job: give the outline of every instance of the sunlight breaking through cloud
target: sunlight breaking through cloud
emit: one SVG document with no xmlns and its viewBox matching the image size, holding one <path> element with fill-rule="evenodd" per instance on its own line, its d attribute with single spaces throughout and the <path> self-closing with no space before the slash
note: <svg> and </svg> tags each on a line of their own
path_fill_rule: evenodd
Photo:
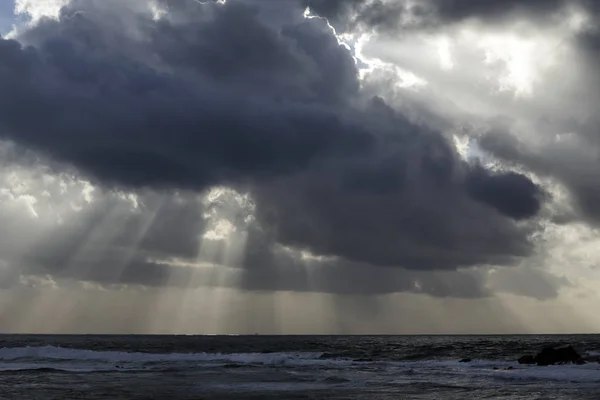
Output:
<svg viewBox="0 0 600 400">
<path fill-rule="evenodd" d="M 600 244 L 598 105 L 600 86 L 597 78 L 600 8 L 583 1 L 539 9 L 541 3 L 512 1 L 500 10 L 492 2 L 332 1 L 141 1 L 18 0 L 14 9 L 19 18 L 8 38 L 0 38 L 0 278 L 0 319 L 10 330 L 53 331 L 92 329 L 125 332 L 342 332 L 470 332 L 598 329 L 600 321 L 592 312 L 600 300 L 600 258 L 594 251 Z M 555 319 L 549 310 L 561 310 L 566 319 Z M 401 324 L 410 315 L 416 316 L 411 327 Z"/>
</svg>

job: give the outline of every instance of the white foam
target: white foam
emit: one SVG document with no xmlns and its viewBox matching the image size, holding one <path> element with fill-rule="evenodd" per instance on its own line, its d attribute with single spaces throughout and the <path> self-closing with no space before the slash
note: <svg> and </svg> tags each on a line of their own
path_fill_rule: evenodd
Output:
<svg viewBox="0 0 600 400">
<path fill-rule="evenodd" d="M 113 366 L 85 366 L 69 364 L 71 365 L 59 365 L 48 363 L 18 363 L 12 362 L 10 363 L 0 363 L 0 372 L 14 372 L 25 371 L 50 370 L 54 370 L 58 372 L 74 372 L 83 373 L 88 372 L 111 371 L 120 370 Z"/>
<path fill-rule="evenodd" d="M 556 381 L 578 383 L 600 383 L 600 369 L 598 364 L 587 364 L 585 365 L 560 365 L 543 367 L 533 366 L 529 366 L 521 368 L 516 368 L 512 370 L 505 370 L 493 371 L 496 375 L 506 379 L 519 380 L 537 380 Z"/>
<path fill-rule="evenodd" d="M 520 365 L 514 362 L 490 361 L 486 360 L 474 360 L 466 364 L 458 361 L 424 361 L 400 363 L 394 363 L 395 366 L 412 368 L 416 371 L 430 371 L 435 370 L 436 373 L 442 373 L 450 375 L 483 376 L 496 377 L 501 379 L 516 380 L 542 380 L 581 383 L 600 383 L 600 365 L 596 363 L 590 363 L 583 365 L 555 365 L 543 367 L 532 365 Z"/>
<path fill-rule="evenodd" d="M 243 392 L 263 392 L 268 391 L 285 392 L 293 392 L 323 389 L 330 389 L 332 386 L 325 383 L 317 382 L 256 382 L 252 383 L 244 382 L 239 383 L 217 384 L 210 385 L 210 388 L 224 390 L 230 392 L 230 391 Z"/>
<path fill-rule="evenodd" d="M 417 361 L 395 362 L 389 363 L 395 366 L 401 367 L 418 368 L 491 368 L 495 367 L 499 368 L 506 368 L 511 366 L 515 366 L 516 362 L 485 360 L 473 360 L 470 362 L 462 362 L 455 360 L 423 360 L 421 361 Z"/>
<path fill-rule="evenodd" d="M 232 354 L 214 353 L 177 353 L 165 354 L 130 352 L 108 351 L 100 351 L 73 349 L 51 346 L 42 346 L 38 347 L 0 348 L 0 360 L 6 361 L 27 359 L 46 360 L 66 360 L 93 361 L 117 363 L 122 362 L 175 362 L 180 361 L 197 362 L 257 364 L 280 365 L 301 365 L 345 363 L 339 360 L 321 360 L 317 358 L 323 353 L 236 353 Z"/>
<path fill-rule="evenodd" d="M 461 363 L 455 360 L 445 361 L 434 360 L 395 362 L 382 361 L 366 362 L 354 362 L 348 359 L 318 359 L 323 353 L 309 352 L 246 353 L 225 354 L 221 353 L 174 353 L 166 354 L 72 349 L 52 346 L 0 348 L 0 371 L 36 370 L 43 367 L 75 372 L 119 370 L 123 368 L 127 369 L 150 368 L 144 363 L 166 363 L 189 362 L 195 363 L 199 366 L 217 366 L 233 363 L 253 365 L 309 366 L 346 369 L 350 368 L 359 370 L 365 365 L 375 365 L 388 369 L 393 374 L 395 369 L 405 370 L 409 369 L 418 374 L 435 376 L 480 377 L 514 380 L 544 380 L 587 383 L 591 382 L 600 383 L 600 365 L 593 363 L 579 366 L 575 365 L 550 366 L 544 367 L 520 365 L 515 362 L 502 361 L 474 360 L 468 363 Z"/>
</svg>

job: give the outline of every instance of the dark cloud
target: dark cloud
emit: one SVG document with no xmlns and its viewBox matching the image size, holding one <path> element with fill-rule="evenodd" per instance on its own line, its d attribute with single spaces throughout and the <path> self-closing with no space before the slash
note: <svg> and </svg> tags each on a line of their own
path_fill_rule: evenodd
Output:
<svg viewBox="0 0 600 400">
<path fill-rule="evenodd" d="M 414 27 L 421 28 L 429 28 L 470 19 L 482 20 L 488 22 L 504 22 L 516 18 L 520 18 L 539 21 L 563 18 L 566 7 L 572 4 L 578 5 L 591 12 L 596 13 L 600 8 L 595 0 L 425 0 L 418 2 L 413 2 L 382 0 L 303 0 L 303 4 L 310 7 L 313 13 L 328 19 L 337 28 L 343 30 L 350 30 L 359 27 L 366 29 L 375 29 L 381 31 L 396 31 L 400 28 L 406 29 Z"/>
<path fill-rule="evenodd" d="M 511 264 L 531 253 L 530 226 L 513 221 L 534 217 L 540 207 L 539 190 L 527 177 L 512 173 L 499 174 L 468 167 L 442 133 L 412 121 L 379 98 L 367 99 L 361 89 L 354 60 L 321 19 L 304 19 L 297 2 L 283 3 L 230 0 L 225 4 L 167 1 L 171 15 L 158 20 L 121 2 L 76 1 L 64 9 L 58 21 L 44 20 L 15 40 L 0 40 L 0 131 L 4 137 L 76 168 L 102 185 L 141 191 L 145 188 L 202 191 L 217 183 L 249 192 L 256 205 L 256 214 L 240 266 L 246 288 L 306 290 L 297 278 L 312 268 L 277 254 L 278 246 L 288 246 L 337 260 L 319 264 L 318 273 L 324 276 L 321 291 L 383 292 L 409 290 L 439 295 L 481 296 L 487 292 L 477 276 L 456 269 L 491 264 Z M 166 200 L 159 196 L 142 200 L 144 211 L 138 214 L 109 202 L 41 244 L 29 262 L 55 274 L 93 280 L 186 285 L 203 275 L 195 268 L 162 262 L 173 257 L 193 261 L 201 253 L 198 238 L 206 228 L 203 205 L 192 198 Z M 225 260 L 223 245 L 217 240 L 202 244 L 211 248 L 211 263 Z M 369 283 L 364 279 L 374 265 L 395 267 Z M 357 270 L 352 285 L 339 283 L 339 276 Z M 99 226 L 121 226 L 108 238 Z M 339 2 L 322 10 L 334 12 L 344 5 Z"/>
<path fill-rule="evenodd" d="M 380 30 L 395 29 L 400 26 L 403 16 L 408 15 L 420 14 L 426 12 L 422 5 L 412 6 L 408 6 L 403 2 L 386 2 L 379 0 L 371 2 L 366 0 L 302 0 L 304 6 L 309 7 L 312 14 L 325 18 L 339 31 L 344 31 L 353 30 L 360 27 L 373 28 Z"/>
<path fill-rule="evenodd" d="M 493 174 L 478 166 L 473 171 L 468 177 L 466 183 L 468 192 L 474 199 L 490 205 L 495 208 L 500 212 L 515 219 L 521 219 L 528 218 L 538 213 L 540 209 L 540 201 L 541 193 L 540 188 L 533 183 L 530 179 L 521 174 L 513 172 Z"/>
<path fill-rule="evenodd" d="M 541 176 L 555 179 L 567 188 L 573 198 L 573 205 L 578 218 L 594 225 L 600 224 L 600 188 L 597 183 L 600 178 L 600 165 L 597 159 L 597 145 L 592 142 L 584 135 L 574 133 L 542 142 L 538 147 L 531 147 L 522 142 L 513 132 L 501 130 L 492 130 L 482 137 L 480 143 L 483 149 L 498 158 L 507 162 L 518 164 Z"/>
<path fill-rule="evenodd" d="M 37 47 L 22 48 L 16 41 L 3 40 L 1 46 L 3 70 L 0 124 L 3 132 L 25 145 L 51 153 L 55 157 L 75 165 L 102 180 L 133 185 L 158 185 L 171 183 L 200 189 L 216 183 L 242 181 L 248 176 L 259 177 L 294 171 L 321 154 L 338 151 L 334 146 L 343 143 L 346 150 L 368 145 L 368 135 L 343 121 L 346 117 L 322 102 L 350 95 L 357 85 L 356 76 L 345 76 L 352 58 L 340 48 L 330 34 L 316 30 L 308 38 L 300 25 L 288 38 L 261 25 L 252 11 L 243 5 L 220 7 L 217 16 L 197 29 L 192 22 L 174 27 L 167 22 L 152 23 L 150 35 L 155 38 L 145 52 L 160 55 L 160 71 L 126 56 L 125 52 L 136 44 L 122 32 L 106 33 L 98 22 L 72 9 L 63 10 L 61 21 L 45 21 L 25 35 L 25 39 Z M 241 20 L 247 25 L 242 34 L 220 34 L 232 26 L 240 26 Z M 180 35 L 199 38 L 191 44 L 178 39 Z M 242 51 L 254 42 L 261 51 Z M 31 115 L 43 116 L 44 122 L 39 126 Z M 335 74 L 315 69 L 326 64 Z M 320 46 L 316 51 L 308 47 L 316 43 Z M 192 64 L 201 71 L 188 71 Z M 317 57 L 328 57 L 327 64 Z"/>
<path fill-rule="evenodd" d="M 439 16 L 443 19 L 458 20 L 471 17 L 488 19 L 487 18 L 495 19 L 512 14 L 517 14 L 524 15 L 530 18 L 535 18 L 557 12 L 563 8 L 569 1 L 561 0 L 461 0 L 433 0 L 432 2 Z"/>
<path fill-rule="evenodd" d="M 251 193 L 256 200 L 258 220 L 273 234 L 276 241 L 291 246 L 308 249 L 318 254 L 333 255 L 353 260 L 385 266 L 399 266 L 411 269 L 455 269 L 462 266 L 492 263 L 510 263 L 514 258 L 527 255 L 531 249 L 526 238 L 527 232 L 518 227 L 509 219 L 496 212 L 494 208 L 511 217 L 526 217 L 535 215 L 537 203 L 535 186 L 525 176 L 505 183 L 499 175 L 478 173 L 477 179 L 473 178 L 474 170 L 467 168 L 444 138 L 438 134 L 412 124 L 379 101 L 375 101 L 370 108 L 373 117 L 381 121 L 384 115 L 391 119 L 386 132 L 380 134 L 378 146 L 364 159 L 347 163 L 339 160 L 308 170 L 304 173 L 255 187 Z M 472 196 L 465 188 L 465 182 L 474 182 L 478 191 Z M 495 195 L 506 200 L 496 199 L 491 194 L 482 196 L 483 188 L 493 188 Z M 362 171 L 355 175 L 353 167 Z M 497 229 L 489 230 L 490 224 Z"/>
<path fill-rule="evenodd" d="M 257 258 L 255 253 L 252 266 L 245 269 L 241 277 L 241 287 L 250 290 L 277 290 L 345 294 L 378 295 L 402 292 L 420 293 L 438 297 L 478 298 L 492 295 L 486 286 L 486 271 L 471 270 L 457 271 L 420 271 L 397 268 L 380 268 L 375 272 L 372 265 L 333 259 L 300 259 L 285 250 L 277 249 L 263 254 L 263 257 Z"/>
</svg>

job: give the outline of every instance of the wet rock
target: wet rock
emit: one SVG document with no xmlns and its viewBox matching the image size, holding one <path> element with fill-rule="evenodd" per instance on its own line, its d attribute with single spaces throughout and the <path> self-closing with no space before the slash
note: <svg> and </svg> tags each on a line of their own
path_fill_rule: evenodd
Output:
<svg viewBox="0 0 600 400">
<path fill-rule="evenodd" d="M 352 361 L 357 362 L 371 362 L 375 361 L 371 358 L 357 358 L 359 359 L 355 359 Z"/>
<path fill-rule="evenodd" d="M 510 366 L 505 369 L 507 370 L 512 370 L 515 368 L 511 366 Z"/>
<path fill-rule="evenodd" d="M 533 355 L 524 355 L 518 359 L 518 363 L 521 364 L 534 364 L 536 363 L 535 358 Z"/>
<path fill-rule="evenodd" d="M 236 364 L 232 363 L 230 364 L 225 364 L 223 367 L 223 368 L 232 369 L 242 368 L 245 365 L 241 364 Z"/>
<path fill-rule="evenodd" d="M 466 358 L 462 359 L 458 362 L 463 363 L 468 363 L 472 361 L 473 360 L 469 358 Z"/>
<path fill-rule="evenodd" d="M 329 383 L 342 383 L 349 382 L 349 380 L 345 378 L 332 376 L 334 377 L 328 377 L 323 380 L 324 382 Z"/>
<path fill-rule="evenodd" d="M 586 363 L 579 354 L 575 350 L 570 344 L 569 346 L 556 348 L 552 347 L 547 347 L 543 349 L 540 353 L 535 356 L 535 361 L 538 366 L 545 366 L 559 364 L 566 364 L 571 363 L 579 365 Z"/>
<path fill-rule="evenodd" d="M 570 364 L 570 363 L 578 365 L 585 364 L 586 362 L 576 351 L 570 344 L 569 346 L 559 347 L 545 347 L 541 352 L 534 356 L 530 355 L 525 355 L 518 359 L 519 364 L 536 364 L 539 366 L 544 366 L 562 364 Z"/>
</svg>

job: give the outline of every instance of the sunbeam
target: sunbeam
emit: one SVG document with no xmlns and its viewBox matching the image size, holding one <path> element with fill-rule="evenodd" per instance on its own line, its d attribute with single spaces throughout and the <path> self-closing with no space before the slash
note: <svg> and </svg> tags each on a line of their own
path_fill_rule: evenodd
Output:
<svg viewBox="0 0 600 400">
<path fill-rule="evenodd" d="M 528 2 L 509 0 L 501 10 L 497 2 L 321 1 L 262 2 L 257 0 L 150 2 L 129 1 L 20 0 L 10 7 L 12 31 L 0 40 L 0 258 L 1 316 L 20 329 L 59 332 L 84 324 L 133 331 L 208 333 L 370 332 L 511 331 L 592 329 L 599 323 L 590 310 L 598 299 L 598 189 L 598 53 L 598 7 L 587 1 Z M 415 327 L 393 320 L 394 309 L 405 319 L 419 313 Z M 544 315 L 553 305 L 570 316 L 561 320 Z"/>
</svg>

